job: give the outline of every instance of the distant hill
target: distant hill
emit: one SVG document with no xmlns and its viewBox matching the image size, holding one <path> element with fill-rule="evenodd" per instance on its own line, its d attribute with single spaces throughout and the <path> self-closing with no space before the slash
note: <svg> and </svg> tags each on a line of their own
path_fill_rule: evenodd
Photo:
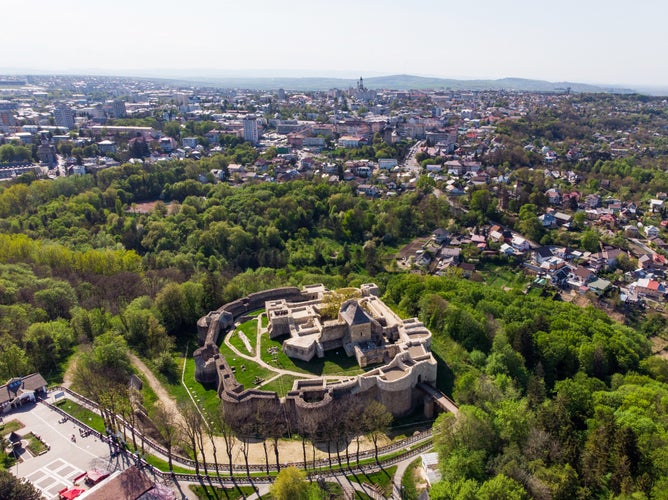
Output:
<svg viewBox="0 0 668 500">
<path fill-rule="evenodd" d="M 632 93 L 633 89 L 628 89 L 604 86 L 600 86 L 570 82 L 551 82 L 547 81 L 517 78 L 506 78 L 494 80 L 465 80 L 434 78 L 428 78 L 410 75 L 392 75 L 394 76 L 375 77 L 363 80 L 368 88 L 387 88 L 406 89 L 413 88 L 418 89 L 422 88 L 462 90 L 505 90 L 549 92 L 564 91 L 569 88 L 574 92 L 601 92 Z"/>
<path fill-rule="evenodd" d="M 370 89 L 392 89 L 397 90 L 420 89 L 467 90 L 505 90 L 547 92 L 554 92 L 565 91 L 568 87 L 573 92 L 591 92 L 634 93 L 633 89 L 609 86 L 600 86 L 570 82 L 551 82 L 547 81 L 516 78 L 506 78 L 494 80 L 462 80 L 426 77 L 410 75 L 393 75 L 387 76 L 364 78 L 364 86 Z M 326 90 L 334 88 L 345 89 L 357 85 L 356 79 L 310 77 L 306 78 L 292 78 L 282 77 L 278 78 L 256 77 L 248 78 L 236 77 L 181 78 L 179 82 L 225 88 L 242 88 L 262 90 L 274 90 L 280 88 L 293 91 Z"/>
</svg>

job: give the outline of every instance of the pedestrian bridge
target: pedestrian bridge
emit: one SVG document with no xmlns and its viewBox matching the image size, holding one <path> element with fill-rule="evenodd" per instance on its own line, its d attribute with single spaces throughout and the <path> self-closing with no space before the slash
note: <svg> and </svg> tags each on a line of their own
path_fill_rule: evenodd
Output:
<svg viewBox="0 0 668 500">
<path fill-rule="evenodd" d="M 453 401 L 440 391 L 430 385 L 420 382 L 422 383 L 417 384 L 417 388 L 421 390 L 427 394 L 433 397 L 434 400 L 438 407 L 445 411 L 452 412 L 456 417 L 458 414 L 458 407 Z"/>
</svg>

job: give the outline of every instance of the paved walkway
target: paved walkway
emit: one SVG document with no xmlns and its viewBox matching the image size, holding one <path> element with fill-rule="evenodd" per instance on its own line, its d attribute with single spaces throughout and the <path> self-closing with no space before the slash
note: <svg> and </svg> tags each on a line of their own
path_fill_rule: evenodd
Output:
<svg viewBox="0 0 668 500">
<path fill-rule="evenodd" d="M 57 498 L 57 492 L 64 487 L 72 485 L 72 479 L 82 472 L 97 467 L 112 471 L 126 468 L 131 465 L 125 456 L 121 455 L 111 459 L 109 446 L 92 435 L 82 438 L 79 434 L 79 427 L 70 421 L 58 423 L 62 416 L 45 405 L 39 403 L 27 405 L 4 416 L 4 421 L 18 420 L 26 426 L 16 432 L 21 435 L 32 432 L 40 437 L 51 449 L 44 454 L 33 458 L 26 450 L 21 455 L 22 461 L 11 468 L 11 472 L 20 477 L 28 480 L 41 490 L 46 498 Z M 76 441 L 70 439 L 74 434 Z"/>
<path fill-rule="evenodd" d="M 17 432 L 22 435 L 32 432 L 40 436 L 51 449 L 43 455 L 38 457 L 22 455 L 23 461 L 12 467 L 11 472 L 21 478 L 25 478 L 39 488 L 47 499 L 57 498 L 57 492 L 64 487 L 72 485 L 72 479 L 88 469 L 99 468 L 112 471 L 125 469 L 134 463 L 131 455 L 120 454 L 111 459 L 109 445 L 92 435 L 85 438 L 80 437 L 77 426 L 71 421 L 60 423 L 61 415 L 42 403 L 34 405 L 27 405 L 5 416 L 5 421 L 20 420 L 25 426 Z M 355 475 L 364 482 L 364 473 L 357 471 L 353 472 L 342 470 L 329 475 L 324 479 L 328 482 L 337 482 L 352 498 L 355 491 L 363 491 L 373 498 L 383 498 L 367 485 L 352 481 L 349 476 Z M 159 477 L 153 476 L 154 481 L 168 486 L 175 492 L 176 498 L 196 500 L 196 495 L 191 491 L 189 485 L 198 483 L 171 479 L 163 480 Z M 249 498 L 258 498 L 268 492 L 270 484 L 256 483 L 259 494 L 250 495 Z M 400 463 L 394 480 L 400 485 L 400 472 L 415 458 L 411 458 Z M 201 484 L 219 485 L 216 481 L 203 478 Z M 247 484 L 246 477 L 239 477 L 238 484 Z M 70 440 L 72 435 L 76 437 L 75 441 Z M 153 454 L 161 456 L 153 450 Z"/>
</svg>

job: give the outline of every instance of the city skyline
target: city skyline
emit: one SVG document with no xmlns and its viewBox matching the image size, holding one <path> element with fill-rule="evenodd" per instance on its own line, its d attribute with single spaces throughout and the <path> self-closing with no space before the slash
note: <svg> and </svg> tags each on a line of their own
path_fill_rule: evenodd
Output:
<svg viewBox="0 0 668 500">
<path fill-rule="evenodd" d="M 509 77 L 615 85 L 668 86 L 668 67 L 659 63 L 668 46 L 661 23 L 668 11 L 668 5 L 642 0 L 631 9 L 626 1 L 578 2 L 567 0 L 557 5 L 541 5 L 523 0 L 507 3 L 481 0 L 473 6 L 432 0 L 416 0 L 408 5 L 369 0 L 362 2 L 343 0 L 335 4 L 319 1 L 274 2 L 258 0 L 252 4 L 225 1 L 195 0 L 186 5 L 173 0 L 134 2 L 119 0 L 113 6 L 78 0 L 66 0 L 58 4 L 29 0 L 4 8 L 8 22 L 0 32 L 0 42 L 6 49 L 0 62 L 0 71 L 16 73 L 84 73 L 171 77 L 194 76 L 335 76 L 346 77 L 403 74 L 462 79 L 495 79 Z"/>
</svg>

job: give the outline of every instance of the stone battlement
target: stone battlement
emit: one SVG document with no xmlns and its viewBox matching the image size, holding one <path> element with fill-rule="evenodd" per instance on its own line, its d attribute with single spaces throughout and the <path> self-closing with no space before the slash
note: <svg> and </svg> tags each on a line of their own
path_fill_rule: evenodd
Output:
<svg viewBox="0 0 668 500">
<path fill-rule="evenodd" d="M 195 379 L 202 383 L 217 384 L 219 397 L 228 405 L 233 405 L 240 415 L 250 411 L 281 411 L 293 424 L 310 412 L 323 412 L 334 400 L 349 397 L 379 400 L 395 416 L 407 415 L 424 402 L 424 393 L 416 389 L 417 384 L 436 384 L 437 363 L 430 351 L 431 333 L 417 319 L 401 320 L 379 299 L 377 285 L 367 284 L 360 288 L 361 298 L 346 300 L 341 306 L 338 318 L 322 321 L 320 314 L 322 300 L 329 292 L 321 285 L 313 285 L 300 290 L 294 287 L 278 288 L 256 293 L 229 303 L 199 319 L 197 324 L 202 346 L 195 351 Z M 282 345 L 286 354 L 308 361 L 315 355 L 322 356 L 326 350 L 344 347 L 348 355 L 354 355 L 361 367 L 371 364 L 383 364 L 361 375 L 336 382 L 317 377 L 295 381 L 293 389 L 281 400 L 275 392 L 246 388 L 238 382 L 231 367 L 219 351 L 217 344 L 220 332 L 229 330 L 239 318 L 248 313 L 265 307 L 269 321 L 268 335 L 272 338 L 287 336 Z"/>
</svg>

